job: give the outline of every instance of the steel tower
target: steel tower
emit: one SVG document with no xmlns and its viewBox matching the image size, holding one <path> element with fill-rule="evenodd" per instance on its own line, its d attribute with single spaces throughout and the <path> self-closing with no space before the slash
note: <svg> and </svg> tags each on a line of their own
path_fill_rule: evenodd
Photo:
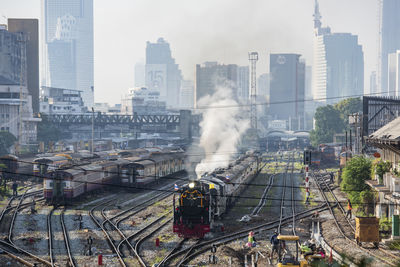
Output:
<svg viewBox="0 0 400 267">
<path fill-rule="evenodd" d="M 250 113 L 251 123 L 251 128 L 257 130 L 257 117 L 256 96 L 256 63 L 258 60 L 258 53 L 256 52 L 251 52 L 248 54 L 251 67 L 251 83 L 250 90 L 251 109 Z"/>
</svg>

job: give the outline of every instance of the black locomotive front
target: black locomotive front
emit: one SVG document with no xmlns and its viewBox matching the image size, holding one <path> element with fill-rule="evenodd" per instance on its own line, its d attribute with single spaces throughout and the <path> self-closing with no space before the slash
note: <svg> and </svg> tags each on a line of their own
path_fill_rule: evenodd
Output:
<svg viewBox="0 0 400 267">
<path fill-rule="evenodd" d="M 182 187 L 178 192 L 180 197 L 176 200 L 174 195 L 174 215 L 173 232 L 177 233 L 181 236 L 188 238 L 192 237 L 199 238 L 203 238 L 205 234 L 210 231 L 209 206 L 209 195 L 202 184 L 196 180 Z"/>
</svg>

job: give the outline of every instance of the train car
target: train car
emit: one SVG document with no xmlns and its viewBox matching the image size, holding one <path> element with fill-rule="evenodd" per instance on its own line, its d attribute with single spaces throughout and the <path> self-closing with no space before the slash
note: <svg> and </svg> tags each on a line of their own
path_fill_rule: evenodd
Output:
<svg viewBox="0 0 400 267">
<path fill-rule="evenodd" d="M 103 188 L 104 186 L 116 184 L 121 173 L 121 166 L 127 163 L 127 161 L 123 159 L 118 159 L 118 160 L 99 162 L 94 163 L 82 166 L 65 169 L 60 169 L 47 173 L 46 178 L 44 181 L 44 196 L 48 203 L 70 203 L 76 198 L 84 195 L 90 192 Z"/>
<path fill-rule="evenodd" d="M 336 159 L 335 153 L 335 149 L 333 147 L 329 146 L 323 146 L 320 148 L 321 156 L 321 161 L 324 163 L 334 163 Z"/>
<path fill-rule="evenodd" d="M 61 167 L 62 166 L 68 165 L 69 161 L 69 159 L 63 156 L 54 156 L 50 157 L 42 157 L 34 159 L 33 164 L 33 174 L 36 176 L 43 176 L 48 173 L 48 172 L 53 171 Z"/>
<path fill-rule="evenodd" d="M 4 164 L 5 168 L 0 168 L 2 171 L 2 176 L 7 180 L 9 180 L 15 177 L 17 174 L 19 166 L 19 160 L 17 156 L 9 154 L 10 155 L 4 155 L 0 157 L 0 163 L 3 164 Z"/>
<path fill-rule="evenodd" d="M 145 187 L 149 185 L 157 180 L 167 176 L 169 176 L 182 171 L 185 169 L 184 160 L 184 153 L 152 153 L 148 157 L 142 158 L 138 157 L 134 157 L 124 158 L 129 162 L 123 165 L 121 169 L 121 184 L 130 187 Z"/>
<path fill-rule="evenodd" d="M 174 216 L 173 231 L 180 236 L 187 238 L 203 238 L 206 233 L 210 232 L 214 222 L 219 219 L 225 214 L 227 210 L 241 193 L 245 187 L 245 184 L 251 181 L 259 171 L 259 163 L 258 158 L 254 155 L 246 155 L 235 162 L 229 167 L 225 169 L 219 169 L 217 173 L 208 174 L 196 180 L 184 185 L 178 191 L 179 196 L 176 204 L 174 196 Z"/>
</svg>

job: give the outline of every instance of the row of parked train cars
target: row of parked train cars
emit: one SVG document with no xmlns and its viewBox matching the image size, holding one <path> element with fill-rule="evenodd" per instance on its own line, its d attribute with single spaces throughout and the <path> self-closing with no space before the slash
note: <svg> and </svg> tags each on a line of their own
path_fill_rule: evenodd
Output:
<svg viewBox="0 0 400 267">
<path fill-rule="evenodd" d="M 140 149 L 139 150 L 123 151 L 113 151 L 101 152 L 94 156 L 80 153 L 76 154 L 66 154 L 46 155 L 36 158 L 33 162 L 33 175 L 43 180 L 43 184 L 44 196 L 49 203 L 70 203 L 75 199 L 100 188 L 117 186 L 132 189 L 136 189 L 145 188 L 159 179 L 168 176 L 181 172 L 185 169 L 184 160 L 184 153 L 181 151 L 151 151 Z"/>
</svg>

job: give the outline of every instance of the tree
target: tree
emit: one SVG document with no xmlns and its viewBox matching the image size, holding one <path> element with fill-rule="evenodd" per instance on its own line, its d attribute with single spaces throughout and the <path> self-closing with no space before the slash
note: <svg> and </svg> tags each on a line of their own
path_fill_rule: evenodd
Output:
<svg viewBox="0 0 400 267">
<path fill-rule="evenodd" d="M 333 105 L 326 105 L 328 106 L 318 107 L 315 114 L 315 130 L 311 130 L 310 137 L 312 145 L 316 146 L 322 143 L 333 142 L 333 136 L 335 133 L 342 132 L 344 128 L 343 120 L 341 119 L 339 111 L 335 109 Z"/>
<path fill-rule="evenodd" d="M 349 129 L 349 119 L 348 115 L 350 115 L 356 113 L 362 112 L 362 102 L 361 98 L 349 98 L 341 101 L 334 105 L 334 108 L 339 111 L 341 119 L 342 119 L 346 129 Z"/>
<path fill-rule="evenodd" d="M 369 186 L 365 184 L 365 181 L 370 179 L 372 163 L 371 160 L 362 156 L 354 156 L 351 160 L 347 162 L 346 166 L 343 172 L 343 178 L 341 184 L 340 184 L 342 191 L 346 192 L 352 203 L 371 203 L 371 200 L 373 200 L 373 195 L 370 191 Z M 363 206 L 364 210 L 367 210 L 368 206 Z"/>
<path fill-rule="evenodd" d="M 315 130 L 311 131 L 310 136 L 311 141 L 312 145 L 316 146 L 322 143 L 332 142 L 334 134 L 340 133 L 344 133 L 346 129 L 349 129 L 348 115 L 362 111 L 362 102 L 360 98 L 350 98 L 341 101 L 333 106 L 329 105 L 317 108 L 314 118 L 315 118 Z"/>
<path fill-rule="evenodd" d="M 5 131 L 0 131 L 0 154 L 2 155 L 7 154 L 9 153 L 9 149 L 16 141 L 17 140 L 15 136 L 9 132 Z"/>
</svg>

